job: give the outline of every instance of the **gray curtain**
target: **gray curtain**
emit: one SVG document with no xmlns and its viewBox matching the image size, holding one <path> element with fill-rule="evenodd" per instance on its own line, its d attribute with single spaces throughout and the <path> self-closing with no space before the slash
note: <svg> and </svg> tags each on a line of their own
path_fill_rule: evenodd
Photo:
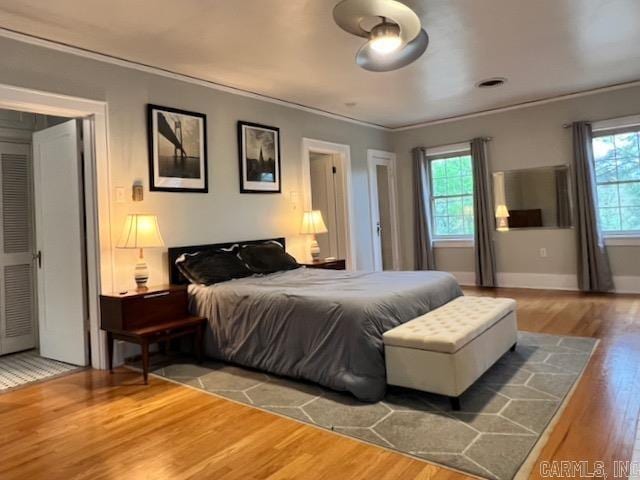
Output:
<svg viewBox="0 0 640 480">
<path fill-rule="evenodd" d="M 555 171 L 556 210 L 557 227 L 562 228 L 567 228 L 571 226 L 571 211 L 569 199 L 568 176 L 566 169 L 559 169 Z"/>
<path fill-rule="evenodd" d="M 614 286 L 607 253 L 601 237 L 595 203 L 596 198 L 591 125 L 586 122 L 576 122 L 572 124 L 574 159 L 574 176 L 575 192 L 577 249 L 578 257 L 578 284 L 581 291 L 594 292 L 606 292 L 612 290 Z"/>
<path fill-rule="evenodd" d="M 497 287 L 496 274 L 496 266 L 493 239 L 494 224 L 493 199 L 489 174 L 487 153 L 486 138 L 477 138 L 472 140 L 471 147 L 474 181 L 474 217 L 475 225 L 474 236 L 476 285 L 487 287 Z"/>
<path fill-rule="evenodd" d="M 435 259 L 432 242 L 431 229 L 431 216 L 430 201 L 431 199 L 428 166 L 424 148 L 418 147 L 413 149 L 414 217 L 414 236 L 415 270 L 435 270 Z"/>
</svg>

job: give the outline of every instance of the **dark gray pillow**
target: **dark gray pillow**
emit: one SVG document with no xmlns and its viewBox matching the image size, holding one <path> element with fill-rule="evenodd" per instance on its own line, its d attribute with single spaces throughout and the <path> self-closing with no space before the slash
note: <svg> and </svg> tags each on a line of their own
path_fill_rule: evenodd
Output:
<svg viewBox="0 0 640 480">
<path fill-rule="evenodd" d="M 242 245 L 239 250 L 238 256 L 249 268 L 253 273 L 266 274 L 281 271 L 292 270 L 300 267 L 295 258 L 288 254 L 280 244 L 276 242 L 266 242 L 266 243 L 251 245 Z"/>
<path fill-rule="evenodd" d="M 193 254 L 183 254 L 176 261 L 176 266 L 180 271 L 191 283 L 209 285 L 230 280 L 236 278 L 242 278 L 254 274 L 233 251 L 214 250 L 207 252 L 197 252 Z"/>
</svg>

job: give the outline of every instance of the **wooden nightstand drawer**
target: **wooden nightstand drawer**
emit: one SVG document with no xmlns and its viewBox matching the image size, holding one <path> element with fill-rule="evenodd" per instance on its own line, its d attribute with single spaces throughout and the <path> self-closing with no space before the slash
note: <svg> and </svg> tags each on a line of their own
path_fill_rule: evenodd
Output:
<svg viewBox="0 0 640 480">
<path fill-rule="evenodd" d="M 164 287 L 151 288 L 145 292 L 133 292 L 120 295 L 101 295 L 101 309 L 102 313 L 101 324 L 102 328 L 115 331 L 126 331 L 155 325 L 183 317 L 188 314 L 188 303 L 186 287 L 181 286 L 168 286 Z"/>
</svg>

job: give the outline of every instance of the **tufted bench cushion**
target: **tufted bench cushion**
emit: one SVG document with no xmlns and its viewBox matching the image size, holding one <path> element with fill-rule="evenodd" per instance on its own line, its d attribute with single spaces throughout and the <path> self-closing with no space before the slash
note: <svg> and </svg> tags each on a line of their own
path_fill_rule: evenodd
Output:
<svg viewBox="0 0 640 480">
<path fill-rule="evenodd" d="M 433 311 L 427 313 L 386 332 L 383 336 L 385 345 L 413 348 L 448 353 L 454 353 L 492 326 L 501 319 L 515 310 L 516 304 L 515 300 L 506 298 L 474 297 L 461 296 Z"/>
<path fill-rule="evenodd" d="M 384 333 L 386 371 L 388 384 L 406 387 L 449 396 L 455 409 L 460 409 L 459 396 L 470 386 L 504 354 L 515 347 L 517 336 L 516 302 L 512 299 L 462 296 L 433 311 L 418 317 Z"/>
</svg>

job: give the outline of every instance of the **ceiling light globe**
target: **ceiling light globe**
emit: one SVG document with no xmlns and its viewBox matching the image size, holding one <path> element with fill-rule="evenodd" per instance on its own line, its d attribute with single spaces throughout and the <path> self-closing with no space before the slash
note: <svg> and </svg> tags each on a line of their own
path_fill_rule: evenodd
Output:
<svg viewBox="0 0 640 480">
<path fill-rule="evenodd" d="M 398 25 L 386 22 L 382 22 L 371 30 L 370 35 L 370 45 L 373 50 L 381 54 L 389 54 L 401 48 L 402 42 L 400 35 L 400 29 Z"/>
</svg>

